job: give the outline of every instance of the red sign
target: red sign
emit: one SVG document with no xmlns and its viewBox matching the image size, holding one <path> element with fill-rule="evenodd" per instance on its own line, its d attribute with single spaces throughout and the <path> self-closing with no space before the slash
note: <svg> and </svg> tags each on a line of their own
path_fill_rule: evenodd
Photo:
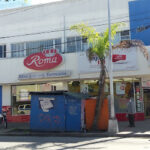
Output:
<svg viewBox="0 0 150 150">
<path fill-rule="evenodd" d="M 45 50 L 42 52 L 32 54 L 24 59 L 24 64 L 27 68 L 37 70 L 46 70 L 54 68 L 61 64 L 63 60 L 62 56 L 59 53 L 58 54 L 56 49 L 52 49 L 50 50 Z"/>
<path fill-rule="evenodd" d="M 112 57 L 112 62 L 116 62 L 122 60 L 126 60 L 126 55 L 124 55 L 114 54 Z"/>
</svg>

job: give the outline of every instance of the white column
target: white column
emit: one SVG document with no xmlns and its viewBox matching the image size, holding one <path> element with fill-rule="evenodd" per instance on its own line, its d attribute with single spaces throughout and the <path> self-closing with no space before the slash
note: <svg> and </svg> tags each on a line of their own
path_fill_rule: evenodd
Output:
<svg viewBox="0 0 150 150">
<path fill-rule="evenodd" d="M 7 43 L 6 46 L 6 58 L 11 58 L 11 43 Z"/>
<path fill-rule="evenodd" d="M 68 90 L 68 82 L 66 81 L 67 82 L 63 82 L 63 90 L 69 91 Z"/>
<path fill-rule="evenodd" d="M 109 66 L 110 66 L 109 70 L 110 86 L 110 107 L 111 105 L 110 112 L 110 117 L 109 121 L 108 132 L 113 133 L 113 134 L 117 132 L 118 132 L 118 123 L 115 117 L 114 104 L 114 97 L 113 82 L 113 71 L 112 56 L 112 48 L 111 41 L 112 43 L 111 36 L 111 27 L 110 12 L 110 0 L 108 0 L 108 20 L 109 36 L 109 64 L 110 62 Z"/>
<path fill-rule="evenodd" d="M 5 85 L 3 85 L 2 88 L 2 106 L 11 106 L 11 86 Z"/>
</svg>

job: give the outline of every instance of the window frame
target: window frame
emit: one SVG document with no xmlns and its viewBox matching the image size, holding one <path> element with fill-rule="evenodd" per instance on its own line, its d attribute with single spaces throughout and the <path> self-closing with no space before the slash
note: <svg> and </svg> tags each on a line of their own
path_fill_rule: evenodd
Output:
<svg viewBox="0 0 150 150">
<path fill-rule="evenodd" d="M 5 44 L 0 44 L 0 47 L 2 47 L 1 51 L 2 49 L 2 52 L 0 52 L 0 58 L 6 58 L 7 56 L 7 45 Z"/>
<path fill-rule="evenodd" d="M 59 38 L 49 39 L 36 40 L 32 41 L 21 42 L 15 43 L 11 43 L 11 58 L 16 58 L 25 57 L 31 55 L 31 54 L 41 52 L 40 47 L 41 46 L 37 47 L 34 45 L 39 43 L 39 45 L 43 42 L 45 44 L 44 47 L 48 46 L 46 47 L 49 47 L 44 49 L 47 49 L 56 48 L 55 45 L 56 45 L 55 42 L 56 40 L 60 40 L 60 44 L 56 44 L 60 46 L 60 49 L 58 49 L 59 53 L 62 53 L 62 39 L 60 36 Z M 19 51 L 20 53 L 20 50 L 16 50 L 16 51 L 15 53 L 15 49 L 12 48 L 13 45 L 16 46 L 21 44 L 23 44 L 24 50 L 23 56 L 20 56 Z M 52 41 L 52 45 L 47 45 L 46 46 L 46 42 L 48 44 L 48 41 Z M 29 48 L 31 47 L 27 45 L 29 44 L 32 44 L 32 48 Z M 31 50 L 35 52 L 30 52 Z M 14 52 L 14 56 L 13 54 Z"/>
<path fill-rule="evenodd" d="M 88 49 L 89 45 L 88 47 L 88 42 L 84 42 L 84 40 L 85 38 L 81 36 L 70 36 L 66 37 L 66 42 L 67 40 L 66 45 L 67 43 L 66 47 L 66 51 L 64 52 L 69 53 L 79 52 L 86 51 Z M 70 38 L 74 38 L 74 44 L 75 42 L 74 49 L 75 50 L 68 50 L 69 48 L 68 43 L 72 43 L 67 41 L 69 40 L 68 39 Z M 78 42 L 79 40 L 80 42 L 80 44 Z M 79 44 L 80 46 L 80 47 L 79 49 Z M 87 47 L 87 48 L 83 48 L 86 47 Z M 80 37 L 80 40 L 79 39 Z"/>
</svg>

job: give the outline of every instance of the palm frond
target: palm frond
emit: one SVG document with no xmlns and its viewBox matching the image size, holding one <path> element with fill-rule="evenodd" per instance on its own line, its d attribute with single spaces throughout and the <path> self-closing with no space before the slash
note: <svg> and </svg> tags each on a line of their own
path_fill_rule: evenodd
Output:
<svg viewBox="0 0 150 150">
<path fill-rule="evenodd" d="M 138 40 L 126 40 L 122 41 L 118 44 L 113 46 L 112 48 L 115 49 L 119 48 L 122 49 L 127 48 L 138 47 L 141 51 L 146 59 L 148 59 L 148 51 L 144 45 L 144 43 L 142 41 Z"/>
<path fill-rule="evenodd" d="M 97 56 L 96 53 L 94 53 L 92 48 L 90 47 L 91 48 L 87 49 L 86 54 L 90 62 L 92 61 L 93 57 Z"/>
</svg>

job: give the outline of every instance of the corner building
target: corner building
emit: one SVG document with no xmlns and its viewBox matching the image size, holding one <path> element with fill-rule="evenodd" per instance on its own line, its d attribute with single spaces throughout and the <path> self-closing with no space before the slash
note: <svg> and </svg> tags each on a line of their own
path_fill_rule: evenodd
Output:
<svg viewBox="0 0 150 150">
<path fill-rule="evenodd" d="M 74 24 L 84 22 L 96 28 L 97 32 L 103 32 L 107 27 L 107 2 L 104 0 L 80 0 L 72 1 L 67 0 L 63 1 L 15 9 L 1 10 L 0 15 L 1 24 L 0 31 L 0 90 L 0 109 L 9 109 L 9 114 L 8 121 L 17 122 L 29 121 L 30 107 L 31 98 L 28 92 L 34 92 L 62 90 L 67 90 L 73 92 L 85 92 L 93 96 L 97 96 L 99 72 L 99 60 L 95 57 L 90 64 L 86 56 L 86 51 L 88 48 L 87 39 L 81 37 L 75 32 L 69 30 L 70 26 Z M 147 87 L 147 80 L 150 74 L 149 62 L 144 57 L 138 48 L 133 48 L 126 50 L 116 50 L 113 52 L 114 58 L 116 60 L 117 56 L 121 56 L 121 59 L 113 62 L 114 64 L 114 79 L 115 109 L 118 120 L 126 120 L 126 107 L 127 99 L 126 97 L 130 88 L 133 88 L 134 97 L 137 108 L 137 112 L 136 116 L 137 120 L 141 120 L 150 115 L 148 103 L 145 108 L 144 101 L 143 85 Z M 111 10 L 112 22 L 116 22 L 114 18 L 118 18 L 117 22 L 121 22 L 125 20 L 126 14 L 129 14 L 128 5 L 129 0 L 115 0 L 111 5 Z M 113 43 L 117 43 L 121 40 L 130 39 L 130 31 L 129 22 L 127 25 L 119 30 Z M 107 97 L 109 94 L 109 82 L 107 79 L 105 91 Z M 49 63 L 54 64 L 49 67 Z"/>
</svg>

